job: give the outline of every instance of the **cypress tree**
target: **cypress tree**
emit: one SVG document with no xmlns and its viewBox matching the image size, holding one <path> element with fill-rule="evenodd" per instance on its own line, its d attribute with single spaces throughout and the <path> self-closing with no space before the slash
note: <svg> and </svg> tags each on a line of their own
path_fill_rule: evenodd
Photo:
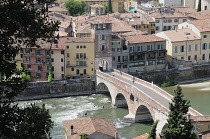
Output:
<svg viewBox="0 0 210 139">
<path fill-rule="evenodd" d="M 152 126 L 151 131 L 150 129 L 149 135 L 147 139 L 156 139 L 156 128 L 159 121 L 158 120 L 156 121 L 155 122 Z"/>
<path fill-rule="evenodd" d="M 108 7 L 108 11 L 109 13 L 113 13 L 112 7 L 112 3 L 111 0 L 109 0 Z"/>
<path fill-rule="evenodd" d="M 198 7 L 197 12 L 201 11 L 201 0 L 199 0 L 198 5 Z"/>
<path fill-rule="evenodd" d="M 172 98 L 172 103 L 169 104 L 169 108 L 170 110 L 169 115 L 167 120 L 168 124 L 167 123 L 167 128 L 163 129 L 161 135 L 160 135 L 162 139 L 196 139 L 196 137 L 195 133 L 192 133 L 192 129 L 193 127 L 190 121 L 191 120 L 187 120 L 186 115 L 190 106 L 190 101 L 183 98 L 182 90 L 180 86 L 177 86 L 176 90 L 174 90 L 175 95 L 173 99 Z"/>
</svg>

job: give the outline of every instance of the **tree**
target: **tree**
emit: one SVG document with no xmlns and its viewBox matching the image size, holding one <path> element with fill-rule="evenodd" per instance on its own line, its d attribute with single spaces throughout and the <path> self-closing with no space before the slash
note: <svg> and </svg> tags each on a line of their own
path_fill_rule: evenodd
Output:
<svg viewBox="0 0 210 139">
<path fill-rule="evenodd" d="M 76 16 L 83 15 L 85 13 L 85 9 L 86 3 L 85 1 L 79 1 L 69 0 L 67 1 L 66 1 L 64 6 L 68 9 L 70 17 L 71 16 Z"/>
<path fill-rule="evenodd" d="M 156 139 L 156 128 L 159 121 L 158 120 L 156 121 L 155 122 L 152 126 L 151 131 L 150 129 L 149 135 L 147 139 Z"/>
<path fill-rule="evenodd" d="M 108 11 L 109 13 L 113 13 L 112 6 L 112 2 L 113 1 L 109 0 L 108 5 Z"/>
<path fill-rule="evenodd" d="M 100 4 L 105 7 L 105 14 L 109 13 L 108 12 L 108 5 L 106 4 Z"/>
<path fill-rule="evenodd" d="M 169 108 L 170 110 L 169 115 L 167 121 L 168 123 L 166 128 L 162 130 L 161 135 L 160 135 L 162 139 L 196 139 L 196 135 L 192 131 L 193 126 L 192 125 L 190 121 L 191 120 L 187 120 L 186 115 L 190 106 L 190 101 L 183 98 L 182 90 L 180 86 L 177 86 L 176 90 L 174 90 L 175 95 L 173 99 L 172 98 L 172 103 L 169 104 Z"/>
<path fill-rule="evenodd" d="M 198 7 L 197 12 L 201 11 L 201 0 L 199 0 L 198 5 Z"/>
<path fill-rule="evenodd" d="M 80 135 L 80 139 L 89 139 L 88 134 L 84 133 L 81 133 Z"/>
<path fill-rule="evenodd" d="M 20 76 L 20 77 L 22 81 L 22 83 L 26 83 L 30 82 L 31 78 L 30 79 L 30 75 L 27 75 L 26 70 L 22 67 L 19 68 Z"/>
<path fill-rule="evenodd" d="M 24 108 L 20 108 L 16 105 L 12 104 L 13 100 L 16 95 L 24 90 L 27 84 L 26 84 L 29 79 L 22 69 L 22 75 L 16 68 L 16 63 L 11 61 L 19 52 L 21 46 L 25 46 L 29 48 L 36 47 L 41 47 L 36 44 L 38 39 L 49 42 L 52 42 L 52 37 L 54 33 L 58 28 L 59 22 L 53 21 L 49 19 L 48 12 L 48 5 L 52 3 L 54 0 L 12 0 L 1 0 L 0 5 L 0 19 L 1 23 L 0 28 L 0 102 L 0 126 L 1 124 L 0 132 L 1 138 L 14 138 L 18 139 L 27 138 L 32 139 L 39 138 L 43 139 L 48 138 L 48 133 L 52 126 L 52 122 L 48 110 L 46 110 L 44 106 L 40 107 L 33 105 Z M 36 4 L 40 4 L 40 8 L 36 7 L 35 3 Z M 19 76 L 11 76 L 13 75 L 21 75 Z"/>
</svg>

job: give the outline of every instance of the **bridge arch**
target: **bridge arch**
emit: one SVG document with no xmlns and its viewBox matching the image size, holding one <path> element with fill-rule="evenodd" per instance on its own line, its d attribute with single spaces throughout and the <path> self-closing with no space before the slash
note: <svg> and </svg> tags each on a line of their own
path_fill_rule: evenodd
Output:
<svg viewBox="0 0 210 139">
<path fill-rule="evenodd" d="M 127 108 L 128 106 L 126 98 L 122 93 L 118 93 L 116 96 L 115 101 L 115 106 L 119 108 Z"/>
<path fill-rule="evenodd" d="M 139 105 L 136 111 L 135 116 L 135 122 L 154 122 L 155 117 L 153 115 L 152 117 L 152 112 L 150 112 L 150 110 L 144 105 Z"/>
</svg>

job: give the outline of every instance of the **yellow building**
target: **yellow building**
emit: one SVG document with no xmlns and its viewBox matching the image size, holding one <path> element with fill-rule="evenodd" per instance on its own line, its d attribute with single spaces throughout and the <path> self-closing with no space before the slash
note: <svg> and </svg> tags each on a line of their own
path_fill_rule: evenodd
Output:
<svg viewBox="0 0 210 139">
<path fill-rule="evenodd" d="M 173 64 L 177 64 L 172 60 L 182 60 L 187 62 L 191 62 L 192 64 L 196 64 L 203 63 L 205 58 L 205 56 L 203 59 L 203 53 L 200 45 L 201 41 L 201 39 L 196 33 L 189 29 L 180 29 L 176 30 L 173 30 L 160 32 L 155 35 L 166 39 L 167 39 L 166 47 L 167 51 L 167 60 L 171 65 L 176 66 Z"/>
<path fill-rule="evenodd" d="M 137 2 L 134 0 L 125 0 L 124 3 L 124 10 L 127 11 L 131 11 L 131 9 L 137 9 Z"/>
<path fill-rule="evenodd" d="M 122 0 L 112 0 L 112 9 L 114 13 L 119 12 L 120 13 L 124 13 L 124 1 Z"/>
<path fill-rule="evenodd" d="M 65 44 L 66 46 L 65 51 L 66 49 L 66 74 L 67 78 L 90 78 L 94 75 L 95 71 L 94 69 L 95 65 L 94 66 L 95 60 L 94 43 L 94 39 L 89 37 L 78 38 L 70 37 L 66 40 Z"/>
<path fill-rule="evenodd" d="M 19 69 L 21 67 L 23 67 L 23 52 L 22 48 L 18 51 L 20 52 L 16 55 L 15 59 L 11 60 L 14 61 L 15 61 L 17 66 L 16 68 Z"/>
</svg>

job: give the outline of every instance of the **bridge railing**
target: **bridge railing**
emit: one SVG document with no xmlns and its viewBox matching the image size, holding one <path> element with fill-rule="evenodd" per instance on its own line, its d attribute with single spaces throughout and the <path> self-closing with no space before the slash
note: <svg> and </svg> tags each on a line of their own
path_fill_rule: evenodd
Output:
<svg viewBox="0 0 210 139">
<path fill-rule="evenodd" d="M 163 95 L 167 99 L 171 102 L 171 100 L 173 97 L 172 95 L 162 89 L 156 85 L 152 83 L 148 82 L 138 78 L 135 78 L 135 82 L 137 82 L 149 87 L 154 89 L 155 90 L 159 93 Z M 132 81 L 133 77 L 133 76 L 128 74 L 115 69 L 114 68 L 114 72 L 120 75 L 131 79 Z M 201 115 L 203 115 L 194 109 L 190 107 L 189 110 L 190 113 L 197 116 Z"/>
<path fill-rule="evenodd" d="M 115 84 L 115 86 L 118 86 L 123 89 L 127 91 L 125 92 L 131 92 L 135 93 L 133 95 L 137 97 L 138 95 L 138 99 L 141 100 L 147 100 L 146 104 L 147 103 L 151 105 L 149 106 L 154 106 L 152 107 L 158 110 L 158 111 L 162 112 L 167 115 L 167 114 L 169 110 L 169 109 L 162 105 L 158 102 L 156 101 L 138 88 L 134 86 L 133 86 L 130 84 L 119 79 L 114 76 L 110 75 L 106 73 L 100 72 L 102 71 L 97 70 L 96 73 L 97 76 L 103 78 L 103 80 L 105 80 L 113 84 Z M 141 95 L 137 94 L 134 92 L 140 92 L 143 94 Z M 132 90 L 134 91 L 131 91 Z"/>
</svg>

